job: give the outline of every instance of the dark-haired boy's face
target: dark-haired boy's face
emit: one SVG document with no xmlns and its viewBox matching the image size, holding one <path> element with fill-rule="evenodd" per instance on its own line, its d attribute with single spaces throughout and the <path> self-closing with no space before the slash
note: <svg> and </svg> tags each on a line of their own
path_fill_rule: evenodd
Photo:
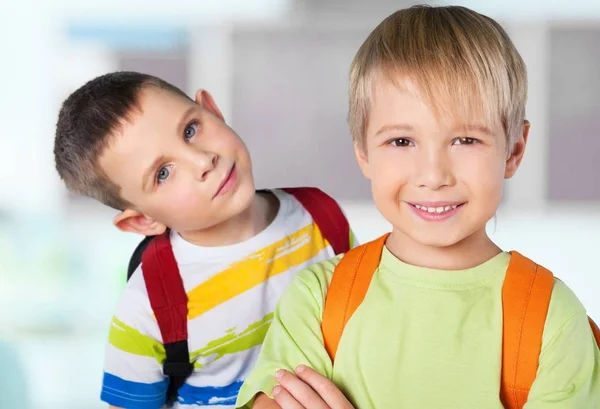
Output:
<svg viewBox="0 0 600 409">
<path fill-rule="evenodd" d="M 251 204 L 255 191 L 249 154 L 245 145 L 236 133 L 225 123 L 219 110 L 210 95 L 205 92 L 199 94 L 197 103 L 154 87 L 149 87 L 141 91 L 139 99 L 139 109 L 132 112 L 129 120 L 124 122 L 100 157 L 99 164 L 109 178 L 121 188 L 121 196 L 135 207 L 123 213 L 117 224 L 125 230 L 132 230 L 144 234 L 157 234 L 167 226 L 183 234 L 208 229 L 242 213 Z"/>
</svg>

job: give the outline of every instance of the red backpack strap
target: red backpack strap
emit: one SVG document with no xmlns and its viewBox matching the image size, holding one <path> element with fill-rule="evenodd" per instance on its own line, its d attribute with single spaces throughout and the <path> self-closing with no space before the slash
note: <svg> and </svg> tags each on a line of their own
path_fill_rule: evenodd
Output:
<svg viewBox="0 0 600 409">
<path fill-rule="evenodd" d="M 502 292 L 503 314 L 502 373 L 500 395 L 505 409 L 521 409 L 525 404 L 532 384 L 536 377 L 541 349 L 543 333 L 554 282 L 554 278 L 551 272 L 518 253 L 513 251 L 506 275 Z"/>
<path fill-rule="evenodd" d="M 178 390 L 184 383 L 193 370 L 189 357 L 187 323 L 187 296 L 172 249 L 169 236 L 170 232 L 168 231 L 163 234 L 154 238 L 142 254 L 142 270 L 151 306 L 159 327 L 165 349 L 166 358 L 163 364 L 163 371 L 165 375 L 170 377 L 169 388 L 167 392 L 167 402 L 176 399 Z"/>
<path fill-rule="evenodd" d="M 344 255 L 335 268 L 326 296 L 321 326 L 324 339 L 324 345 L 332 361 L 334 361 L 343 331 L 347 323 L 364 299 L 369 287 L 372 278 L 379 265 L 384 245 L 389 233 L 378 239 L 356 247 Z"/>
<path fill-rule="evenodd" d="M 301 187 L 297 188 L 284 188 L 282 190 L 294 196 L 309 213 L 321 231 L 324 237 L 330 244 L 336 254 L 346 253 L 350 248 L 350 229 L 349 224 L 346 218 L 338 204 L 333 198 L 317 188 L 311 187 Z"/>
</svg>

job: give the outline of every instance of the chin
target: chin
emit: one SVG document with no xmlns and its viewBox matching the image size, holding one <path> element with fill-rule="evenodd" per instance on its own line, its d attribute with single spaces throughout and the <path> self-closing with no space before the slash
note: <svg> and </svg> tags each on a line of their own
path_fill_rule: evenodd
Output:
<svg viewBox="0 0 600 409">
<path fill-rule="evenodd" d="M 445 234 L 413 234 L 409 236 L 416 242 L 422 245 L 430 247 L 439 248 L 446 248 L 451 247 L 463 241 L 465 237 L 459 235 Z"/>
<path fill-rule="evenodd" d="M 229 203 L 225 205 L 231 213 L 230 218 L 238 214 L 242 213 L 246 210 L 252 205 L 254 198 L 256 192 L 255 191 L 254 186 L 242 185 L 237 189 L 232 197 L 230 197 Z"/>
</svg>

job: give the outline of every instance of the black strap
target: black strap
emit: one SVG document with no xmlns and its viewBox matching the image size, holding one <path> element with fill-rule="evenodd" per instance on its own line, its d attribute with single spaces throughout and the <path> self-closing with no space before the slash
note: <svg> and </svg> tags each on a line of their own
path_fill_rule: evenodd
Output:
<svg viewBox="0 0 600 409">
<path fill-rule="evenodd" d="M 194 367 L 191 362 L 190 364 L 188 342 L 186 340 L 167 344 L 164 344 L 166 354 L 166 358 L 163 364 L 163 374 L 169 377 L 169 384 L 167 392 L 167 407 L 171 407 L 177 400 L 179 388 L 183 386 L 187 378 L 192 374 Z"/>
<path fill-rule="evenodd" d="M 127 282 L 133 274 L 141 263 L 142 255 L 145 250 L 149 244 L 155 236 L 147 236 L 140 242 L 134 251 L 130 258 L 128 266 L 127 275 Z"/>
</svg>

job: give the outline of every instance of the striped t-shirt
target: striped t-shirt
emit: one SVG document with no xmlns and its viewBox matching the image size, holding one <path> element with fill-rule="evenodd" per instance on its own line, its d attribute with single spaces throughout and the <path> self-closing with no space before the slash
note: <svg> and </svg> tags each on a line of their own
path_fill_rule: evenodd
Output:
<svg viewBox="0 0 600 409">
<path fill-rule="evenodd" d="M 281 204 L 273 222 L 263 231 L 247 241 L 224 247 L 200 247 L 185 241 L 176 233 L 171 233 L 171 243 L 188 298 L 188 342 L 191 360 L 194 364 L 195 370 L 180 389 L 178 402 L 173 407 L 209 406 L 215 408 L 233 408 L 240 388 L 255 363 L 266 332 L 272 320 L 276 303 L 297 272 L 314 263 L 331 258 L 335 254 L 307 211 L 290 194 L 277 190 L 273 190 Z M 160 408 L 165 404 L 168 381 L 161 370 L 165 355 L 159 329 L 150 305 L 140 266 L 129 281 L 119 300 L 111 325 L 106 355 L 101 399 L 113 406 L 124 408 Z"/>
</svg>

